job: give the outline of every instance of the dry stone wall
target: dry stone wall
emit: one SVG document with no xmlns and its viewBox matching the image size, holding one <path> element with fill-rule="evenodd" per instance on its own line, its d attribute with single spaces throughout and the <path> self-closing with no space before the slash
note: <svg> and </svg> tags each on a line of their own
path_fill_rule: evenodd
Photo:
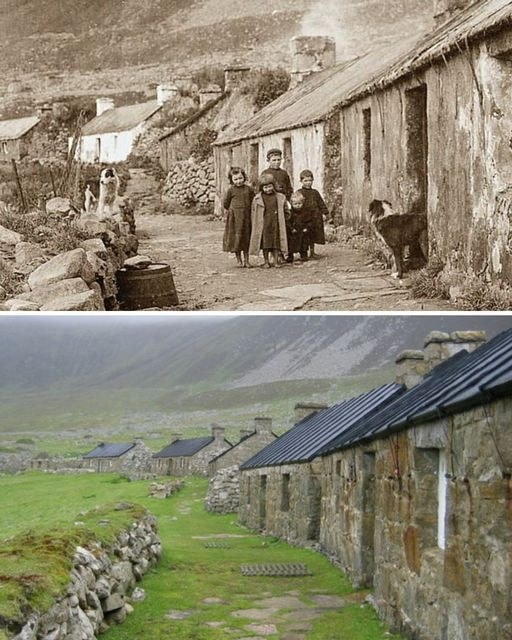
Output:
<svg viewBox="0 0 512 640">
<path fill-rule="evenodd" d="M 156 530 L 156 520 L 152 515 L 148 515 L 120 534 L 111 549 L 106 550 L 98 543 L 87 548 L 80 547 L 76 548 L 68 587 L 66 591 L 55 603 L 48 612 L 41 615 L 36 613 L 31 614 L 26 623 L 12 640 L 95 640 L 100 633 L 107 630 L 110 626 L 122 623 L 133 609 L 131 603 L 141 596 L 142 590 L 134 591 L 135 585 L 150 568 L 156 565 L 162 553 L 162 549 Z"/>
<path fill-rule="evenodd" d="M 230 467 L 222 469 L 216 473 L 209 483 L 207 494 L 205 501 L 205 507 L 207 511 L 224 514 L 229 513 L 233 513 L 238 512 L 240 491 L 240 472 L 238 466 L 235 465 Z"/>
<path fill-rule="evenodd" d="M 170 169 L 164 185 L 162 195 L 171 204 L 176 204 L 186 207 L 202 206 L 204 207 L 213 206 L 215 198 L 215 178 L 213 157 L 198 162 L 193 158 L 175 163 Z"/>
</svg>

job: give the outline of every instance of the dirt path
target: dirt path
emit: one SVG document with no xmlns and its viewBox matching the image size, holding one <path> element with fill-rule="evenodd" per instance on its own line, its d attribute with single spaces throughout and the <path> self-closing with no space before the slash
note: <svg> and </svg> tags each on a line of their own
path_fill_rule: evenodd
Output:
<svg viewBox="0 0 512 640">
<path fill-rule="evenodd" d="M 253 269 L 237 268 L 234 256 L 222 252 L 223 222 L 196 216 L 154 214 L 159 204 L 157 198 L 145 198 L 137 209 L 137 231 L 140 241 L 139 253 L 150 256 L 154 261 L 170 263 L 182 308 L 187 309 L 265 311 L 311 310 L 318 311 L 380 311 L 451 310 L 450 304 L 439 300 L 411 299 L 405 281 L 401 283 L 390 277 L 388 272 L 376 268 L 365 254 L 341 244 L 334 243 L 319 247 L 320 259 L 303 263 L 299 262 L 276 269 L 264 269 L 259 266 L 262 262 L 262 258 L 253 258 Z M 127 195 L 144 198 L 143 193 L 151 193 L 156 186 L 144 172 L 137 170 L 129 184 Z"/>
</svg>

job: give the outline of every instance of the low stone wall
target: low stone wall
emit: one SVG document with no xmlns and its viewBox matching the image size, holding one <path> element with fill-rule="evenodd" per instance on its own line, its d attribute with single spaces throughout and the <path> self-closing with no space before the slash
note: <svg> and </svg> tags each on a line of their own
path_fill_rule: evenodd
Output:
<svg viewBox="0 0 512 640">
<path fill-rule="evenodd" d="M 134 591 L 135 585 L 149 569 L 158 563 L 162 550 L 156 531 L 156 519 L 152 515 L 147 515 L 128 530 L 121 532 L 112 548 L 107 551 L 98 543 L 87 549 L 78 546 L 75 553 L 68 588 L 49 611 L 41 615 L 33 612 L 22 629 L 12 640 L 95 640 L 98 634 L 107 630 L 110 626 L 122 623 L 133 609 L 130 602 L 145 597 L 142 590 Z"/>
<path fill-rule="evenodd" d="M 77 248 L 53 256 L 40 245 L 33 242 L 26 242 L 24 236 L 0 226 L 0 245 L 9 247 L 7 262 L 16 273 L 23 276 L 21 292 L 7 299 L 5 292 L 0 291 L 0 309 L 15 311 L 97 311 L 117 309 L 117 294 L 116 273 L 130 256 L 136 255 L 138 248 L 138 240 L 134 233 L 133 211 L 128 209 L 115 216 L 102 220 L 96 215 L 81 215 L 72 221 L 65 216 L 55 222 L 56 227 L 67 229 L 69 234 L 80 234 L 84 239 Z M 54 228 L 48 226 L 41 230 L 42 235 L 55 233 Z"/>
<path fill-rule="evenodd" d="M 215 178 L 213 157 L 212 157 L 197 163 L 192 157 L 188 160 L 176 162 L 171 168 L 166 179 L 162 193 L 163 197 L 172 203 L 176 203 L 184 207 L 203 206 L 213 205 L 215 198 Z"/>
<path fill-rule="evenodd" d="M 222 469 L 210 480 L 205 501 L 205 507 L 207 511 L 212 512 L 225 514 L 226 513 L 234 513 L 238 511 L 240 494 L 240 472 L 238 466 L 236 465 Z"/>
</svg>

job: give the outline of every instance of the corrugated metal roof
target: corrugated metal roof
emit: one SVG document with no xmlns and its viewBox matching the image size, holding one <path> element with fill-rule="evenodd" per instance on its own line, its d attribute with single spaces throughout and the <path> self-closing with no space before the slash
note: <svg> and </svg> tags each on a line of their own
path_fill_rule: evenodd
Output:
<svg viewBox="0 0 512 640">
<path fill-rule="evenodd" d="M 186 457 L 193 455 L 214 441 L 213 435 L 208 437 L 205 437 L 189 439 L 180 439 L 173 442 L 157 453 L 152 457 L 157 458 Z"/>
<path fill-rule="evenodd" d="M 34 126 L 38 124 L 40 120 L 37 116 L 36 116 L 7 120 L 0 121 L 0 140 L 12 140 L 20 138 L 33 128 Z"/>
<path fill-rule="evenodd" d="M 342 433 L 349 432 L 354 424 L 358 422 L 362 416 L 367 416 L 373 413 L 380 407 L 389 402 L 404 391 L 403 386 L 393 383 L 378 388 L 318 412 L 305 418 L 278 439 L 241 465 L 241 469 L 247 469 L 293 463 L 306 462 L 312 459 Z"/>
<path fill-rule="evenodd" d="M 424 381 L 409 390 L 368 419 L 359 421 L 349 433 L 340 435 L 337 439 L 324 449 L 324 453 L 374 439 L 448 414 L 452 414 L 512 392 L 512 328 L 500 334 L 470 354 L 464 350 L 433 369 Z"/>
<path fill-rule="evenodd" d="M 157 101 L 153 100 L 148 102 L 125 106 L 109 109 L 85 124 L 82 129 L 82 136 L 106 133 L 112 133 L 131 130 L 140 124 L 144 122 L 161 108 Z"/>
<path fill-rule="evenodd" d="M 104 458 L 119 457 L 123 455 L 133 448 L 136 444 L 132 443 L 101 443 L 93 450 L 83 456 L 85 458 Z"/>
<path fill-rule="evenodd" d="M 508 0 L 486 0 L 469 7 L 431 33 L 407 35 L 372 51 L 350 62 L 338 64 L 324 71 L 316 73 L 260 111 L 234 131 L 219 137 L 215 144 L 231 144 L 247 138 L 254 138 L 322 121 L 336 108 L 350 103 L 362 96 L 388 86 L 404 76 L 420 69 L 437 59 L 441 59 L 452 51 L 464 49 L 470 40 L 480 37 L 488 31 L 497 29 L 512 20 L 512 3 Z"/>
</svg>

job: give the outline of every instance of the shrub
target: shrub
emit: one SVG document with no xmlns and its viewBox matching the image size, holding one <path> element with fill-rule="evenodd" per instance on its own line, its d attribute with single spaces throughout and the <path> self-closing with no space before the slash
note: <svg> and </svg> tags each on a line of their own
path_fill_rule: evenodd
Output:
<svg viewBox="0 0 512 640">
<path fill-rule="evenodd" d="M 455 301 L 455 305 L 459 310 L 474 311 L 509 311 L 512 307 L 512 288 L 505 284 L 490 284 L 486 282 L 481 278 L 477 276 L 468 276 L 464 281 L 460 288 L 461 292 L 459 296 Z"/>
<path fill-rule="evenodd" d="M 254 106 L 259 110 L 274 101 L 288 90 L 290 82 L 290 76 L 286 70 L 279 68 L 274 70 L 265 70 L 259 73 L 252 86 L 246 86 L 246 93 L 254 93 L 253 102 Z"/>
<path fill-rule="evenodd" d="M 10 262 L 0 257 L 0 285 L 5 291 L 8 297 L 13 297 L 22 291 L 22 276 L 14 271 L 14 269 Z"/>
<path fill-rule="evenodd" d="M 443 273 L 444 263 L 438 256 L 432 256 L 429 261 L 426 267 L 416 272 L 411 273 L 410 280 L 412 295 L 416 297 L 435 298 L 448 299 L 450 284 L 448 277 Z"/>
<path fill-rule="evenodd" d="M 208 158 L 212 155 L 212 145 L 215 141 L 217 137 L 217 132 L 205 126 L 196 136 L 191 145 L 190 152 L 191 156 L 194 156 L 198 161 L 202 161 Z"/>
</svg>

